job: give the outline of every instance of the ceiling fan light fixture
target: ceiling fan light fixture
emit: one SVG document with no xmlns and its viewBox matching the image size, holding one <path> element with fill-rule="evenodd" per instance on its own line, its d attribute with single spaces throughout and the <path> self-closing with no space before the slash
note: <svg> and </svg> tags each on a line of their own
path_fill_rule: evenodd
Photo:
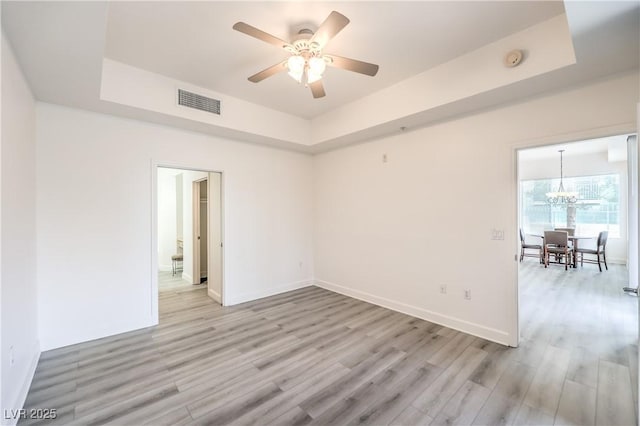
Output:
<svg viewBox="0 0 640 426">
<path fill-rule="evenodd" d="M 309 74 L 312 75 L 316 75 L 320 77 L 322 76 L 326 68 L 326 64 L 325 60 L 321 57 L 316 56 L 309 59 Z"/>
<path fill-rule="evenodd" d="M 323 75 L 312 73 L 310 69 L 309 72 L 307 74 L 307 84 L 311 84 L 321 79 Z"/>
<path fill-rule="evenodd" d="M 299 83 L 303 82 L 302 81 L 303 73 L 295 73 L 291 71 L 287 74 L 290 76 L 296 81 Z"/>
<path fill-rule="evenodd" d="M 350 22 L 348 18 L 336 11 L 332 11 L 322 24 L 314 32 L 308 29 L 303 29 L 298 32 L 298 36 L 290 42 L 285 41 L 281 39 L 243 22 L 238 22 L 233 25 L 233 29 L 254 38 L 283 49 L 292 55 L 284 62 L 280 62 L 253 75 L 248 78 L 249 82 L 257 83 L 273 75 L 286 70 L 291 77 L 299 83 L 309 88 L 314 98 L 323 98 L 326 94 L 321 80 L 327 65 L 349 71 L 370 76 L 375 76 L 378 70 L 378 65 L 343 57 L 336 56 L 331 54 L 323 55 L 323 51 L 328 42 L 334 37 Z"/>
<path fill-rule="evenodd" d="M 301 83 L 305 68 L 306 61 L 303 57 L 298 55 L 295 55 L 288 58 L 287 63 L 287 67 L 289 70 L 289 75 L 295 80 L 299 83 Z"/>
<path fill-rule="evenodd" d="M 303 73 L 305 65 L 305 60 L 302 56 L 296 55 L 292 55 L 294 56 L 289 57 L 287 61 L 287 66 L 289 70 L 290 73 L 299 74 L 301 75 Z"/>
</svg>

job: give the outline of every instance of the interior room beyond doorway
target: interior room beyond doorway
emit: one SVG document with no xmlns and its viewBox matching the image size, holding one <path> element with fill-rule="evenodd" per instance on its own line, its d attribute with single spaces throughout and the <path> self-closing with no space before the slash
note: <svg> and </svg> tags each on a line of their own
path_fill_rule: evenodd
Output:
<svg viewBox="0 0 640 426">
<path fill-rule="evenodd" d="M 519 258 L 518 290 L 520 347 L 525 349 L 541 373 L 533 375 L 524 403 L 548 416 L 542 423 L 569 424 L 637 424 L 638 354 L 638 299 L 622 289 L 630 283 L 630 266 L 637 265 L 638 258 L 630 255 L 630 229 L 637 229 L 629 209 L 632 191 L 628 182 L 634 168 L 628 162 L 631 134 L 520 150 L 518 154 L 518 221 L 521 251 Z M 581 402 L 579 411 L 572 403 L 578 394 Z M 603 264 L 587 263 L 586 257 L 597 260 Z M 564 237 L 564 242 L 557 243 L 556 236 Z M 523 368 L 521 375 L 526 378 L 527 370 Z"/>
<path fill-rule="evenodd" d="M 158 286 L 159 292 L 179 292 L 207 288 L 210 296 L 220 304 L 222 300 L 221 222 L 220 173 L 170 168 L 158 167 L 157 172 L 157 234 Z M 217 246 L 212 249 L 211 244 Z"/>
</svg>

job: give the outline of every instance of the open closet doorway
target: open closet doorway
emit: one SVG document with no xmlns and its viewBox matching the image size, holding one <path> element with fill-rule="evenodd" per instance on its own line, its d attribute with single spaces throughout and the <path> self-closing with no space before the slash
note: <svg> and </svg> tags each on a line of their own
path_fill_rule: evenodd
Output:
<svg viewBox="0 0 640 426">
<path fill-rule="evenodd" d="M 204 292 L 221 305 L 223 300 L 222 221 L 221 173 L 205 171 L 173 168 L 157 166 L 157 258 L 158 290 L 161 298 L 169 298 L 173 295 L 196 290 Z"/>
</svg>

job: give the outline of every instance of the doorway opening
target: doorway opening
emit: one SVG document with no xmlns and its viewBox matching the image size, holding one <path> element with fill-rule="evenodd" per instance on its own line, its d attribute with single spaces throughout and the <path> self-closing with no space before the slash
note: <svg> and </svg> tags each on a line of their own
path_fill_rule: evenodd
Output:
<svg viewBox="0 0 640 426">
<path fill-rule="evenodd" d="M 634 135 L 623 135 L 566 143 L 517 149 L 517 209 L 518 243 L 517 332 L 518 342 L 531 356 L 525 363 L 539 368 L 545 361 L 549 367 L 550 388 L 557 390 L 559 400 L 570 398 L 569 391 L 582 392 L 590 397 L 583 406 L 589 407 L 588 421 L 598 423 L 597 412 L 608 404 L 631 424 L 636 424 L 635 402 L 638 394 L 638 298 L 623 291 L 624 286 L 637 285 L 637 181 L 637 151 L 633 151 Z M 615 399 L 607 400 L 606 380 L 613 375 L 623 389 Z"/>
<path fill-rule="evenodd" d="M 156 230 L 157 280 L 158 297 L 171 297 L 168 295 L 198 290 L 204 292 L 219 304 L 223 303 L 222 220 L 222 174 L 217 172 L 156 166 L 156 209 Z"/>
</svg>

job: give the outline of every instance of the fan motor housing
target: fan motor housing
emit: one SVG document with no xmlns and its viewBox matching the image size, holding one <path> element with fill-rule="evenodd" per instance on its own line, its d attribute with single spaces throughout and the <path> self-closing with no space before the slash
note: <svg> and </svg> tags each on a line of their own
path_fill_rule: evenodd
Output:
<svg viewBox="0 0 640 426">
<path fill-rule="evenodd" d="M 319 53 L 321 47 L 315 42 L 310 42 L 310 41 L 314 34 L 312 30 L 304 28 L 306 29 L 301 29 L 298 33 L 298 37 L 291 43 L 294 47 L 299 55 L 307 50 L 313 54 Z"/>
</svg>

